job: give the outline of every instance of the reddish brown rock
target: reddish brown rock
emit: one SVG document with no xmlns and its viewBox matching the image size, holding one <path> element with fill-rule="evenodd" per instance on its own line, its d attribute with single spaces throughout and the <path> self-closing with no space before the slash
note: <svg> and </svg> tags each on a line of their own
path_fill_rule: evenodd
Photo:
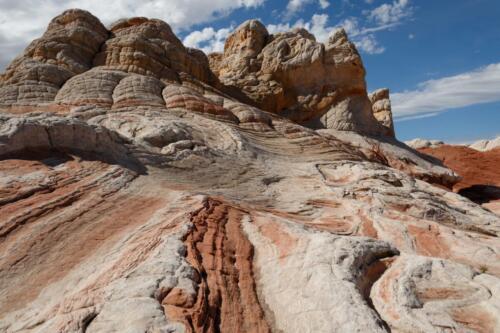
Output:
<svg viewBox="0 0 500 333">
<path fill-rule="evenodd" d="M 167 315 L 186 323 L 192 332 L 270 332 L 270 328 L 265 318 L 257 297 L 252 261 L 253 257 L 253 247 L 244 234 L 241 224 L 242 213 L 238 210 L 219 202 L 210 200 L 203 209 L 193 214 L 194 229 L 186 240 L 188 261 L 192 264 L 200 275 L 197 298 L 189 302 L 184 301 L 185 297 L 180 293 L 176 293 L 177 297 L 171 297 L 175 290 L 171 291 L 163 301 Z"/>
<path fill-rule="evenodd" d="M 500 149 L 493 149 L 482 152 L 465 146 L 442 145 L 436 148 L 426 148 L 420 149 L 421 152 L 430 155 L 439 159 L 448 167 L 453 170 L 463 178 L 453 186 L 453 190 L 477 203 L 481 204 L 495 212 L 500 213 L 499 207 L 500 199 L 500 174 L 497 169 L 500 164 Z"/>
<path fill-rule="evenodd" d="M 437 159 L 420 154 L 391 137 L 390 105 L 384 90 L 368 98 L 361 58 L 343 30 L 337 32 L 323 45 L 304 29 L 272 35 L 257 21 L 246 22 L 229 37 L 224 54 L 207 57 L 200 51 L 183 47 L 165 22 L 143 18 L 125 19 L 111 26 L 109 35 L 89 13 L 70 10 L 54 20 L 44 38 L 32 45 L 45 45 L 35 68 L 48 63 L 69 74 L 48 89 L 44 80 L 15 81 L 33 59 L 29 54 L 15 60 L 1 83 L 0 146 L 0 332 L 387 332 L 498 331 L 500 280 L 500 218 L 462 196 L 429 183 L 452 186 L 459 177 Z M 64 57 L 64 53 L 82 46 L 81 31 L 102 31 L 102 45 L 80 53 L 86 60 Z M 10 94 L 20 85 L 33 86 L 28 99 Z M 221 81 L 233 86 L 224 86 L 209 69 L 208 61 Z M 63 62 L 54 65 L 53 53 Z"/>
</svg>

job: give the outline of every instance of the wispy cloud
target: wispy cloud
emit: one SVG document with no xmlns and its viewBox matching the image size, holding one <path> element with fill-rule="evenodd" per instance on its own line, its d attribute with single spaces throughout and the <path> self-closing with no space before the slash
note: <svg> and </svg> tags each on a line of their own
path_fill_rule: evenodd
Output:
<svg viewBox="0 0 500 333">
<path fill-rule="evenodd" d="M 418 115 L 399 117 L 400 118 L 395 118 L 395 122 L 402 122 L 412 120 L 427 118 L 436 116 L 440 113 L 438 112 L 434 112 L 432 113 L 418 114 Z"/>
<path fill-rule="evenodd" d="M 435 115 L 443 111 L 456 108 L 464 107 L 476 104 L 488 103 L 500 101 L 500 63 L 496 63 L 478 69 L 453 76 L 445 77 L 438 79 L 426 81 L 419 84 L 417 89 L 415 90 L 392 94 L 391 98 L 392 102 L 392 107 L 395 118 L 401 118 L 406 119 L 419 115 L 425 116 L 426 114 Z"/>
</svg>

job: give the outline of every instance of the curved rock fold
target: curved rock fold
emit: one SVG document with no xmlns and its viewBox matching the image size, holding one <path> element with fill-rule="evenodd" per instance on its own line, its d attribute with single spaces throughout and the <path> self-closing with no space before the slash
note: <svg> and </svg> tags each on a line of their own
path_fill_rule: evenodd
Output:
<svg viewBox="0 0 500 333">
<path fill-rule="evenodd" d="M 461 178 L 436 159 L 417 152 L 395 139 L 388 89 L 367 94 L 361 57 L 343 29 L 334 33 L 324 45 L 303 28 L 271 35 L 258 20 L 246 21 L 227 38 L 223 54 L 208 54 L 184 47 L 165 21 L 139 17 L 121 20 L 106 28 L 89 12 L 70 9 L 54 19 L 41 39 L 34 40 L 0 77 L 0 332 L 486 332 L 500 332 L 500 217 L 448 189 Z"/>
</svg>

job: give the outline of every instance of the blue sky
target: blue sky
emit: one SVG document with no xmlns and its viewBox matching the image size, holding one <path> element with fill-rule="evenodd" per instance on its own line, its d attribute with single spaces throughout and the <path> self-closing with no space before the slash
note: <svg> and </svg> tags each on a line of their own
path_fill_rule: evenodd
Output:
<svg viewBox="0 0 500 333">
<path fill-rule="evenodd" d="M 252 18 L 260 19 L 272 33 L 299 25 L 313 32 L 320 41 L 327 39 L 329 34 L 340 26 L 344 27 L 361 52 L 367 72 L 368 90 L 384 87 L 390 87 L 398 139 L 405 140 L 417 137 L 443 140 L 456 143 L 494 137 L 500 134 L 500 0 L 280 0 L 152 0 L 148 1 L 122 0 L 0 0 L 0 45 L 4 51 L 0 53 L 0 68 L 2 68 L 33 39 L 42 33 L 50 19 L 67 8 L 79 7 L 89 10 L 106 24 L 122 17 L 143 16 L 160 18 L 169 23 L 185 44 L 201 48 L 207 52 L 221 50 L 227 34 L 245 20 Z"/>
</svg>

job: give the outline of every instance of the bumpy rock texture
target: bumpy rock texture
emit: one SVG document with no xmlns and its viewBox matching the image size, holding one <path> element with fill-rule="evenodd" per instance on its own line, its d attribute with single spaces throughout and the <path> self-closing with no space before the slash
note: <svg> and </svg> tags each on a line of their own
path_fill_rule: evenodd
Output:
<svg viewBox="0 0 500 333">
<path fill-rule="evenodd" d="M 165 22 L 140 18 L 123 20 L 106 29 L 89 13 L 73 9 L 55 18 L 42 38 L 32 43 L 9 67 L 0 80 L 0 332 L 498 332 L 500 328 L 500 219 L 489 211 L 459 195 L 429 183 L 451 186 L 460 178 L 434 158 L 416 152 L 394 139 L 387 92 L 367 96 L 361 59 L 343 31 L 336 32 L 324 46 L 304 29 L 271 36 L 258 21 L 247 21 L 229 37 L 223 54 L 205 56 L 201 51 L 184 48 Z"/>
<path fill-rule="evenodd" d="M 361 59 L 353 43 L 348 40 L 345 31 L 339 30 L 332 35 L 326 44 L 316 42 L 315 37 L 302 28 L 288 32 L 271 35 L 260 22 L 253 20 L 242 24 L 226 40 L 223 54 L 209 54 L 211 68 L 221 81 L 227 85 L 238 87 L 255 105 L 263 110 L 282 115 L 296 122 L 310 127 L 357 131 L 367 134 L 378 135 L 387 133 L 386 125 L 392 128 L 392 121 L 383 117 L 382 126 L 372 114 L 372 104 L 366 93 L 365 72 Z M 378 105 L 374 110 L 381 111 L 385 106 Z"/>
<path fill-rule="evenodd" d="M 473 143 L 469 145 L 469 147 L 479 151 L 486 151 L 493 150 L 499 148 L 500 148 L 500 136 L 494 139 L 490 140 L 480 140 Z"/>
<path fill-rule="evenodd" d="M 384 129 L 382 132 L 383 135 L 395 137 L 394 125 L 393 124 L 391 104 L 388 89 L 379 89 L 369 94 L 369 98 L 372 104 L 372 108 L 374 117 L 383 125 Z"/>
<path fill-rule="evenodd" d="M 444 145 L 444 142 L 439 140 L 431 140 L 416 138 L 416 139 L 405 141 L 405 144 L 414 149 L 431 148 L 436 148 L 442 145 Z"/>
</svg>

